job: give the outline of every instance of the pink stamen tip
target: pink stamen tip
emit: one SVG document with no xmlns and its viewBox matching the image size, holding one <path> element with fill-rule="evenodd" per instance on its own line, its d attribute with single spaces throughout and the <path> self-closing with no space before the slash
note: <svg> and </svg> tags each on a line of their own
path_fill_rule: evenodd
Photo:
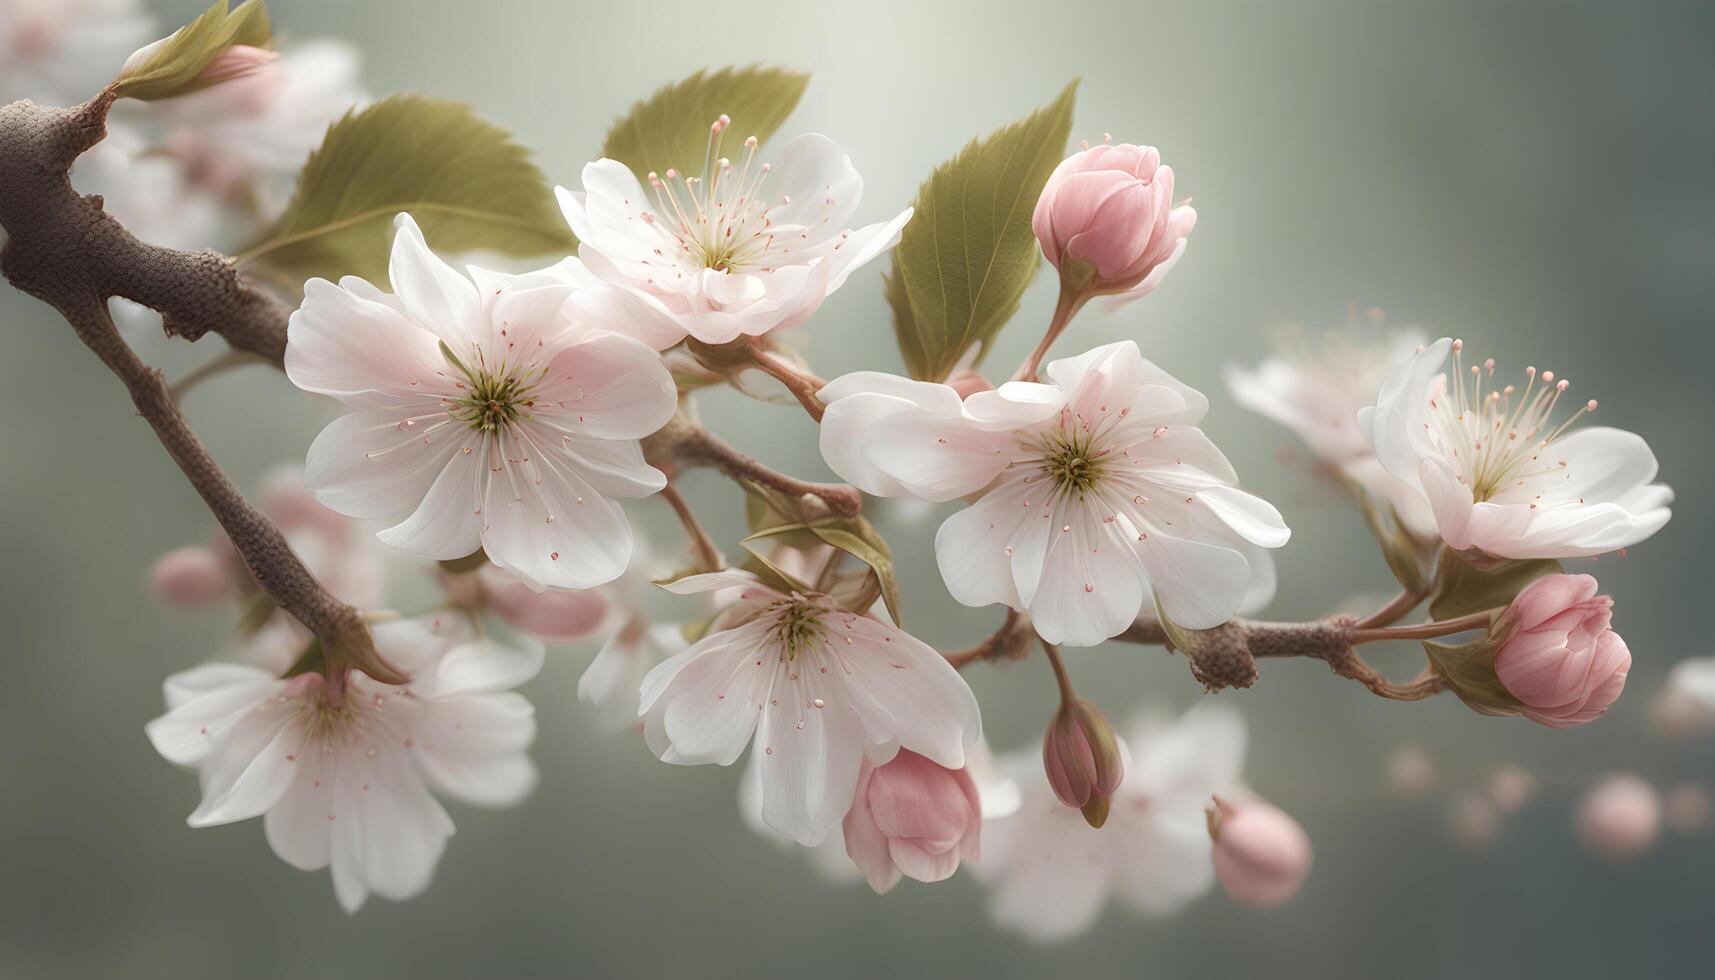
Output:
<svg viewBox="0 0 1715 980">
<path fill-rule="evenodd" d="M 665 176 L 669 180 L 677 179 L 679 173 L 673 168 L 669 168 L 666 172 Z"/>
<path fill-rule="evenodd" d="M 1527 366 L 1526 371 L 1527 376 L 1533 377 L 1537 374 L 1537 369 L 1533 366 Z"/>
<path fill-rule="evenodd" d="M 754 136 L 750 136 L 745 141 L 744 145 L 748 148 L 754 149 L 758 144 L 758 139 Z"/>
<path fill-rule="evenodd" d="M 1569 388 L 1569 380 L 1561 379 L 1556 386 L 1558 392 L 1563 392 Z"/>
<path fill-rule="evenodd" d="M 1451 349 L 1456 352 L 1461 351 L 1463 347 L 1463 343 L 1462 339 L 1456 339 L 1452 341 Z"/>
<path fill-rule="evenodd" d="M 1103 140 L 1104 144 L 1112 144 L 1112 137 L 1111 133 L 1103 132 Z"/>
<path fill-rule="evenodd" d="M 1585 407 L 1587 412 L 1593 412 L 1596 410 L 1598 403 L 1595 399 L 1592 399 L 1587 402 Z"/>
<path fill-rule="evenodd" d="M 1496 363 L 1492 357 L 1485 360 L 1484 365 L 1485 370 L 1493 373 Z"/>
</svg>

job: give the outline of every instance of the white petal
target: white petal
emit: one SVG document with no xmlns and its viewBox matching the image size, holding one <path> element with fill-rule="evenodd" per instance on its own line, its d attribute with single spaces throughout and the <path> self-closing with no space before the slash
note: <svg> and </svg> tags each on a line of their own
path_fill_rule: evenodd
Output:
<svg viewBox="0 0 1715 980">
<path fill-rule="evenodd" d="M 535 412 L 576 432 L 601 439 L 640 439 L 653 433 L 671 419 L 678 405 L 674 381 L 657 353 L 639 341 L 618 334 L 591 333 L 555 355 L 537 389 Z"/>
<path fill-rule="evenodd" d="M 268 810 L 287 792 L 295 775 L 294 760 L 306 750 L 305 733 L 294 723 L 296 705 L 265 701 L 234 723 L 203 768 L 204 799 L 187 820 L 191 827 L 206 827 L 252 818 Z"/>
<path fill-rule="evenodd" d="M 323 279 L 313 278 L 304 285 L 304 303 L 290 315 L 284 366 L 287 375 L 299 388 L 335 397 L 357 408 L 423 405 L 429 392 L 443 389 L 445 364 L 433 334 L 410 321 L 393 307 L 362 298 Z"/>
<path fill-rule="evenodd" d="M 448 560 L 467 556 L 481 546 L 482 516 L 481 491 L 490 450 L 480 433 L 464 428 L 458 435 L 441 438 L 435 443 L 445 461 L 412 513 L 405 520 L 376 534 L 379 541 L 431 560 Z M 373 478 L 367 483 L 351 482 L 351 494 L 372 488 Z M 344 503 L 344 497 L 327 498 L 318 490 L 318 499 L 337 510 L 334 500 Z M 412 470 L 410 490 L 422 481 L 422 471 Z M 402 463 L 414 462 L 411 457 L 401 457 Z M 387 455 L 374 458 L 387 461 Z M 313 465 L 308 472 L 315 474 Z"/>
<path fill-rule="evenodd" d="M 714 633 L 652 670 L 644 681 L 641 702 L 649 745 L 663 760 L 683 764 L 730 764 L 738 758 L 754 732 L 771 688 L 778 654 L 764 643 L 773 623 L 762 619 L 736 629 Z"/>
<path fill-rule="evenodd" d="M 1163 613 L 1175 624 L 1188 629 L 1208 629 L 1222 624 L 1235 615 L 1249 593 L 1250 565 L 1241 553 L 1231 548 L 1153 532 L 1137 548 Z"/>
<path fill-rule="evenodd" d="M 949 517 L 938 529 L 935 539 L 936 558 L 944 582 L 950 594 L 963 605 L 978 606 L 1001 603 L 1017 609 L 1023 607 L 1014 581 L 1010 551 L 1023 535 L 1026 525 L 1037 516 L 1035 509 L 1024 505 L 1032 493 L 1032 486 L 1017 479 L 999 485 L 967 508 Z"/>
<path fill-rule="evenodd" d="M 407 213 L 395 218 L 396 231 L 389 266 L 389 277 L 395 292 L 413 321 L 431 331 L 461 353 L 483 338 L 479 328 L 481 307 L 474 284 L 430 251 L 418 226 Z"/>
<path fill-rule="evenodd" d="M 514 444 L 507 447 L 507 462 L 490 478 L 483 505 L 485 524 L 481 532 L 482 546 L 494 563 L 548 588 L 587 589 L 615 580 L 629 564 L 633 537 L 625 513 L 575 472 L 567 460 L 552 451 L 536 450 Z M 528 465 L 511 461 L 530 458 Z"/>
<path fill-rule="evenodd" d="M 539 674 L 544 662 L 544 650 L 540 641 L 520 636 L 511 647 L 488 639 L 481 639 L 453 646 L 431 669 L 412 675 L 411 690 L 422 697 L 432 699 L 508 691 L 525 683 Z"/>
<path fill-rule="evenodd" d="M 500 807 L 513 805 L 528 795 L 536 784 L 537 772 L 525 751 L 534 739 L 536 728 L 533 706 L 521 695 L 510 692 L 475 694 L 428 702 L 417 727 L 415 758 L 433 789 L 442 794 L 483 806 Z"/>
<path fill-rule="evenodd" d="M 832 707 L 848 701 L 856 707 L 872 745 L 904 747 L 948 769 L 963 769 L 966 749 L 975 744 L 982 732 L 978 703 L 961 675 L 938 652 L 911 635 L 868 617 L 855 615 L 829 624 L 833 644 L 844 670 L 843 699 L 829 702 Z M 880 764 L 892 758 L 892 751 L 871 752 L 870 761 Z"/>
<path fill-rule="evenodd" d="M 868 493 L 884 496 L 895 496 L 906 492 L 905 487 L 868 461 L 860 450 L 861 440 L 870 427 L 887 416 L 918 410 L 949 417 L 957 416 L 960 410 L 959 394 L 945 385 L 916 381 L 880 372 L 853 372 L 835 379 L 817 393 L 827 407 L 820 429 L 819 443 L 824 459 L 837 475 Z"/>
<path fill-rule="evenodd" d="M 1451 340 L 1443 338 L 1430 345 L 1394 370 L 1383 385 L 1375 406 L 1360 413 L 1360 424 L 1374 445 L 1378 459 L 1395 476 L 1413 486 L 1419 486 L 1421 458 L 1439 453 L 1426 430 L 1430 409 L 1431 390 L 1451 346 Z"/>
<path fill-rule="evenodd" d="M 861 199 L 863 181 L 845 150 L 827 137 L 812 133 L 795 137 L 783 148 L 774 167 L 768 193 L 790 201 L 770 208 L 769 219 L 775 225 L 794 225 L 822 232 L 815 237 L 825 237 L 846 230 Z"/>
<path fill-rule="evenodd" d="M 854 271 L 876 258 L 899 243 L 903 229 L 913 216 L 915 210 L 909 207 L 889 221 L 874 223 L 852 231 L 840 243 L 832 254 L 824 261 L 830 263 L 826 292 L 830 294 L 839 289 Z"/>
<path fill-rule="evenodd" d="M 568 301 L 568 307 L 586 328 L 608 331 L 632 337 L 657 351 L 663 351 L 676 345 L 686 337 L 686 330 L 668 309 L 658 299 L 637 290 L 613 285 L 603 285 L 576 290 Z"/>
<path fill-rule="evenodd" d="M 1290 532 L 1278 510 L 1266 501 L 1235 487 L 1220 486 L 1206 489 L 1197 494 L 1197 503 L 1206 507 L 1222 523 L 1247 541 L 1262 547 L 1275 548 L 1283 546 L 1290 539 Z"/>
<path fill-rule="evenodd" d="M 826 703 L 820 709 L 796 700 L 769 703 L 763 710 L 753 753 L 758 753 L 763 791 L 762 818 L 767 825 L 804 845 L 818 844 L 849 811 L 865 753 L 864 725 L 829 676 L 809 671 L 794 689 L 801 693 L 803 701 L 819 698 Z"/>
<path fill-rule="evenodd" d="M 480 435 L 452 420 L 437 406 L 425 406 L 424 410 L 387 408 L 355 412 L 335 420 L 322 430 L 308 450 L 304 477 L 307 488 L 321 504 L 344 515 L 366 519 L 394 520 L 418 506 L 442 472 L 454 463 L 464 447 L 480 447 Z"/>
<path fill-rule="evenodd" d="M 1092 646 L 1124 631 L 1136 620 L 1145 596 L 1141 574 L 1141 563 L 1126 532 L 1111 512 L 1094 500 L 1060 508 L 1052 522 L 1060 525 L 1049 531 L 1041 579 L 1030 600 L 1029 611 L 1039 634 L 1048 642 L 1073 646 Z"/>
<path fill-rule="evenodd" d="M 145 731 L 156 751 L 176 766 L 197 766 L 204 762 L 230 729 L 258 705 L 274 695 L 285 683 L 268 672 L 249 665 L 217 662 L 207 664 L 170 676 L 163 685 L 169 712 L 145 724 Z"/>
<path fill-rule="evenodd" d="M 979 431 L 962 419 L 933 417 L 919 411 L 891 414 L 874 422 L 860 438 L 860 450 L 865 460 L 916 496 L 933 501 L 945 501 L 981 490 L 1004 470 L 1009 460 L 1004 450 L 1012 444 L 1011 433 Z"/>
</svg>

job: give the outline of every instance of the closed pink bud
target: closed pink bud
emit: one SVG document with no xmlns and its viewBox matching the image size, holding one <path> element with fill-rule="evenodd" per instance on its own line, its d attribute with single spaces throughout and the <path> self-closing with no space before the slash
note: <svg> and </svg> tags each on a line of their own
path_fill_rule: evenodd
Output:
<svg viewBox="0 0 1715 980">
<path fill-rule="evenodd" d="M 1133 299 L 1153 290 L 1181 255 L 1197 214 L 1188 204 L 1173 206 L 1174 172 L 1162 163 L 1155 147 L 1103 144 L 1072 154 L 1055 169 L 1040 195 L 1033 216 L 1033 229 L 1046 257 L 1061 273 L 1063 285 L 1076 278 L 1091 277 L 1077 288 L 1089 295 L 1125 293 Z"/>
<path fill-rule="evenodd" d="M 219 53 L 201 73 L 200 80 L 213 85 L 255 75 L 274 63 L 280 55 L 276 52 L 248 45 L 232 45 Z"/>
<path fill-rule="evenodd" d="M 852 807 L 842 823 L 847 853 L 877 893 L 887 893 L 903 876 L 928 883 L 950 878 L 963 860 L 975 860 L 979 855 L 981 811 L 975 782 L 966 769 L 950 770 L 903 748 L 894 759 L 879 767 L 864 763 Z"/>
<path fill-rule="evenodd" d="M 202 606 L 218 601 L 226 596 L 233 583 L 229 567 L 213 550 L 202 546 L 185 546 L 166 553 L 155 561 L 149 572 L 150 590 L 160 601 L 177 606 Z"/>
<path fill-rule="evenodd" d="M 1647 851 L 1657 837 L 1661 820 L 1661 803 L 1655 788 L 1636 775 L 1622 773 L 1607 777 L 1586 795 L 1578 812 L 1577 827 L 1580 837 L 1600 856 L 1615 860 L 1635 857 Z"/>
<path fill-rule="evenodd" d="M 1123 763 L 1118 741 L 1110 723 L 1094 705 L 1082 698 L 1063 704 L 1046 732 L 1043 749 L 1045 771 L 1055 795 L 1068 806 L 1080 809 L 1092 827 L 1101 827 L 1107 816 L 1109 796 L 1119 787 L 1124 775 Z"/>
<path fill-rule="evenodd" d="M 1523 715 L 1541 724 L 1559 729 L 1584 724 L 1602 715 L 1623 690 L 1632 659 L 1622 638 L 1610 629 L 1612 598 L 1597 595 L 1597 581 L 1589 575 L 1549 575 L 1531 584 L 1514 599 L 1505 616 L 1506 640 L 1494 659 L 1495 672 L 1508 692 L 1520 702 Z"/>
<path fill-rule="evenodd" d="M 549 642 L 569 643 L 588 637 L 603 625 L 613 605 L 609 592 L 603 588 L 535 591 L 531 586 L 490 564 L 478 570 L 489 608 L 503 620 L 518 629 Z"/>
<path fill-rule="evenodd" d="M 1263 801 L 1245 801 L 1235 805 L 1217 796 L 1208 810 L 1208 829 L 1213 842 L 1212 859 L 1216 875 L 1227 895 L 1236 902 L 1251 905 L 1273 905 L 1286 901 L 1298 892 L 1310 869 L 1312 858 L 1311 842 L 1300 825 L 1282 810 Z"/>
</svg>

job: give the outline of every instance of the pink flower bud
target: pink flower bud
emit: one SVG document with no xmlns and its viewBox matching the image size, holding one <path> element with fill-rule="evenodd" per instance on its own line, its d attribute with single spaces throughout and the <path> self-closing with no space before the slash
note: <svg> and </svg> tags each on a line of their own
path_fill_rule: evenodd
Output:
<svg viewBox="0 0 1715 980">
<path fill-rule="evenodd" d="M 1583 841 L 1602 857 L 1615 860 L 1635 857 L 1647 851 L 1656 838 L 1661 820 L 1661 803 L 1655 788 L 1639 777 L 1625 772 L 1607 777 L 1587 795 L 1580 807 L 1577 818 L 1577 830 Z"/>
<path fill-rule="evenodd" d="M 248 45 L 233 45 L 220 52 L 201 73 L 200 80 L 210 84 L 217 84 L 255 75 L 274 63 L 280 57 L 277 52 Z"/>
<path fill-rule="evenodd" d="M 1520 702 L 1523 715 L 1541 724 L 1560 729 L 1583 724 L 1600 717 L 1622 692 L 1632 659 L 1623 640 L 1609 628 L 1612 598 L 1596 595 L 1597 581 L 1589 575 L 1551 575 L 1533 582 L 1514 599 L 1505 616 L 1505 642 L 1495 656 L 1494 668 L 1503 686 Z"/>
<path fill-rule="evenodd" d="M 224 598 L 233 584 L 229 568 L 215 552 L 206 547 L 192 545 L 174 549 L 154 561 L 149 574 L 150 589 L 157 599 L 170 605 L 190 607 L 210 604 Z"/>
<path fill-rule="evenodd" d="M 1106 820 L 1109 796 L 1119 787 L 1124 775 L 1122 758 L 1117 738 L 1108 720 L 1092 703 L 1075 697 L 1070 703 L 1062 705 L 1048 729 L 1044 740 L 1043 755 L 1047 777 L 1056 796 L 1068 806 L 1080 809 L 1092 827 L 1100 827 Z"/>
<path fill-rule="evenodd" d="M 478 570 L 490 609 L 503 620 L 520 630 L 549 642 L 568 643 L 588 637 L 603 625 L 613 605 L 608 591 L 602 588 L 579 590 L 538 590 L 490 564 Z"/>
<path fill-rule="evenodd" d="M 1297 893 L 1309 871 L 1312 859 L 1311 842 L 1299 824 L 1280 809 L 1262 801 L 1245 801 L 1235 805 L 1217 796 L 1208 810 L 1208 826 L 1213 845 L 1212 858 L 1216 875 L 1229 898 L 1246 905 L 1274 905 L 1285 901 Z"/>
<path fill-rule="evenodd" d="M 877 893 L 886 893 L 904 876 L 925 882 L 941 881 L 953 875 L 962 860 L 975 860 L 979 853 L 981 811 L 976 783 L 966 769 L 950 770 L 908 750 L 900 750 L 893 760 L 876 768 L 865 762 L 851 809 L 842 822 L 847 852 Z"/>
<path fill-rule="evenodd" d="M 1079 276 L 1093 277 L 1082 289 L 1089 295 L 1127 293 L 1130 300 L 1153 290 L 1181 255 L 1196 219 L 1196 210 L 1185 204 L 1175 207 L 1172 199 L 1174 184 L 1172 168 L 1162 165 L 1155 147 L 1102 144 L 1071 155 L 1054 170 L 1038 200 L 1033 217 L 1033 229 L 1046 257 L 1061 273 L 1063 284 Z"/>
</svg>

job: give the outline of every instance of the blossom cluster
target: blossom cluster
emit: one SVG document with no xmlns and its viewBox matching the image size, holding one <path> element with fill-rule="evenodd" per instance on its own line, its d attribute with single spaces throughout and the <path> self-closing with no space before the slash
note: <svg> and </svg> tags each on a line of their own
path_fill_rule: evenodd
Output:
<svg viewBox="0 0 1715 980">
<path fill-rule="evenodd" d="M 577 251 L 522 272 L 453 264 L 407 210 L 394 215 L 385 281 L 308 279 L 288 323 L 283 368 L 291 383 L 340 406 L 295 469 L 269 479 L 261 507 L 323 589 L 362 613 L 375 653 L 361 662 L 278 607 L 226 536 L 164 554 L 149 577 L 163 602 L 241 609 L 240 642 L 229 656 L 171 675 L 148 736 L 162 757 L 199 775 L 195 828 L 261 817 L 269 847 L 297 869 L 328 868 L 344 908 L 424 890 L 454 827 L 440 800 L 509 807 L 533 788 L 534 709 L 517 690 L 543 668 L 545 647 L 600 642 L 578 694 L 666 764 L 731 766 L 748 752 L 742 810 L 762 832 L 812 851 L 821 865 L 886 893 L 905 879 L 940 882 L 968 864 L 991 888 L 994 920 L 1037 941 L 1061 940 L 1092 926 L 1110 895 L 1145 916 L 1170 915 L 1219 884 L 1233 901 L 1265 906 L 1290 899 L 1307 879 L 1313 847 L 1302 827 L 1246 784 L 1244 720 L 1222 705 L 1142 715 L 1121 734 L 1074 686 L 1062 656 L 1152 627 L 1192 658 L 1272 600 L 1289 525 L 1203 430 L 1211 399 L 1155 361 L 1172 355 L 1159 332 L 1045 359 L 1086 301 L 1107 296 L 1115 310 L 1158 290 L 1186 252 L 1197 218 L 1157 148 L 1107 141 L 1066 156 L 1038 192 L 1029 229 L 1059 281 L 1060 304 L 1034 355 L 998 385 L 967 359 L 945 378 L 853 369 L 824 382 L 779 345 L 860 271 L 905 239 L 916 209 L 888 207 L 864 224 L 861 178 L 848 151 L 821 134 L 799 135 L 768 156 L 751 136 L 727 157 L 729 116 L 711 121 L 702 171 L 636 171 L 620 159 L 596 159 L 555 196 Z M 1474 709 L 1563 729 L 1599 719 L 1622 693 L 1632 660 L 1595 578 L 1557 565 L 1631 548 L 1666 525 L 1673 496 L 1641 436 L 1581 423 L 1597 402 L 1571 403 L 1568 380 L 1530 366 L 1511 384 L 1490 359 L 1467 363 L 1463 341 L 1379 329 L 1295 343 L 1254 367 L 1227 368 L 1233 400 L 1290 428 L 1370 516 L 1404 592 L 1383 611 L 1304 626 L 1340 635 L 1340 649 L 1316 653 L 1348 677 L 1360 642 L 1424 641 L 1427 693 L 1447 688 Z M 120 119 L 83 169 L 134 233 L 200 247 L 260 226 L 285 206 L 293 173 L 331 120 L 365 101 L 349 50 L 329 42 L 278 51 L 235 45 L 209 64 L 199 91 L 152 105 L 132 130 Z M 816 420 L 826 466 L 863 495 L 953 505 L 933 537 L 936 566 L 949 596 L 968 607 L 1005 606 L 1007 628 L 970 657 L 944 653 L 904 628 L 885 541 L 810 485 L 729 454 L 755 505 L 745 563 L 729 566 L 672 486 L 696 412 L 678 364 L 724 380 L 757 366 L 787 384 Z M 54 67 L 68 52 L 135 48 L 150 29 L 119 0 L 104 0 L 101 31 L 55 5 L 0 0 L 0 47 L 21 55 L 0 80 L 35 98 L 88 97 Z M 994 757 L 962 666 L 999 655 L 1015 625 L 1053 666 L 1060 696 L 1040 749 Z M 646 576 L 628 505 L 665 494 L 697 547 L 693 567 Z M 382 559 L 413 558 L 443 595 L 429 610 L 389 612 Z M 1637 787 L 1620 784 L 1583 818 L 1606 841 L 1643 822 Z M 1715 717 L 1711 685 L 1688 683 L 1673 711 Z M 1428 622 L 1395 625 L 1427 601 Z"/>
</svg>

